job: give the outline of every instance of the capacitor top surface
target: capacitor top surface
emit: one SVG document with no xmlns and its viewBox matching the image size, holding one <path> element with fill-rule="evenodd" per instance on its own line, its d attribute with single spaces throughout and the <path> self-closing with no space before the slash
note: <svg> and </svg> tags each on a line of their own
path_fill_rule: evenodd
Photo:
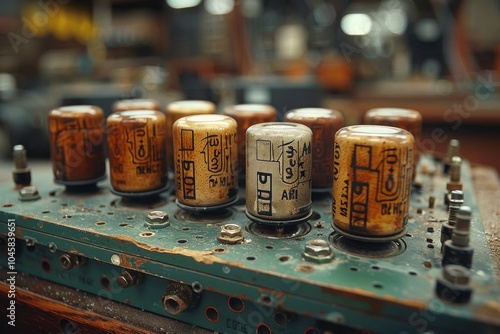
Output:
<svg viewBox="0 0 500 334">
<path fill-rule="evenodd" d="M 222 113 L 235 119 L 238 125 L 237 131 L 238 133 L 238 159 L 240 176 L 245 174 L 246 168 L 246 131 L 251 126 L 259 123 L 272 122 L 276 121 L 276 109 L 270 105 L 262 104 L 238 104 L 240 105 L 227 106 Z"/>
<path fill-rule="evenodd" d="M 104 115 L 102 111 L 99 107 L 88 105 L 77 105 L 73 106 L 66 106 L 55 109 L 49 112 L 48 117 L 48 125 L 50 138 L 51 154 L 55 182 L 67 185 L 77 185 L 94 184 L 105 176 L 104 131 Z"/>
<path fill-rule="evenodd" d="M 412 134 L 400 128 L 374 125 L 358 125 L 341 128 L 336 134 L 334 152 L 333 201 L 332 206 L 333 226 L 336 230 L 348 236 L 358 239 L 368 238 L 370 241 L 378 239 L 382 241 L 400 236 L 405 233 L 408 217 L 413 167 L 413 151 L 414 139 Z"/>
<path fill-rule="evenodd" d="M 253 125 L 247 131 L 246 139 L 247 147 L 246 202 L 246 213 L 249 218 L 259 223 L 280 225 L 298 223 L 310 216 L 311 212 L 312 131 L 302 124 L 285 122 L 272 122 Z"/>
<path fill-rule="evenodd" d="M 339 112 L 335 110 L 320 108 L 301 108 L 292 110 L 285 114 L 284 121 L 299 123 L 307 126 L 312 130 L 313 136 L 312 146 L 313 150 L 312 175 L 312 185 L 313 191 L 325 188 L 331 188 L 332 184 L 333 170 L 333 151 L 335 134 L 343 125 L 343 115 Z"/>
<path fill-rule="evenodd" d="M 175 164 L 175 172 L 177 203 L 181 208 L 193 211 L 216 210 L 232 204 L 237 198 L 238 189 L 237 158 L 237 123 L 233 118 L 223 115 L 197 115 L 180 118 L 173 124 L 173 140 Z"/>
<path fill-rule="evenodd" d="M 168 179 L 166 163 L 166 117 L 162 112 L 151 110 L 132 110 L 112 113 L 107 120 L 108 143 L 111 185 L 115 191 L 127 195 L 146 193 L 166 187 Z"/>
<path fill-rule="evenodd" d="M 167 163 L 170 169 L 174 169 L 173 146 L 173 141 L 172 128 L 174 123 L 180 118 L 190 116 L 202 114 L 213 114 L 216 112 L 216 108 L 215 104 L 209 101 L 199 100 L 182 100 L 169 103 L 166 108 L 167 128 Z"/>
<path fill-rule="evenodd" d="M 157 100 L 153 99 L 127 99 L 123 100 L 118 100 L 113 106 L 113 111 L 116 112 L 120 111 L 139 110 L 153 110 L 160 111 L 162 110 L 160 104 Z"/>
</svg>

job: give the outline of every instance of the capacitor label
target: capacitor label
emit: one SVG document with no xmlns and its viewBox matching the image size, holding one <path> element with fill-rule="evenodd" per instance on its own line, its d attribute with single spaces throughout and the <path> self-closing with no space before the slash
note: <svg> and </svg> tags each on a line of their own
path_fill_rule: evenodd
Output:
<svg viewBox="0 0 500 334">
<path fill-rule="evenodd" d="M 397 233 L 405 225 L 408 218 L 409 199 L 413 167 L 413 137 L 407 131 L 394 129 L 394 137 L 401 131 L 410 139 L 405 142 L 399 138 L 395 138 L 401 142 L 391 143 L 392 136 L 370 139 L 376 142 L 373 146 L 362 142 L 370 141 L 363 137 L 359 138 L 347 132 L 335 140 L 334 186 L 332 210 L 334 223 L 337 227 L 364 235 L 388 235 Z"/>
</svg>

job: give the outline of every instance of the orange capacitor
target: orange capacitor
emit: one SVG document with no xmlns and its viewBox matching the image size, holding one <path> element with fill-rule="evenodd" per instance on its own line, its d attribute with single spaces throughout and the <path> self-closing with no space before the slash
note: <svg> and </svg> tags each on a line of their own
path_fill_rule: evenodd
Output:
<svg viewBox="0 0 500 334">
<path fill-rule="evenodd" d="M 312 144 L 312 187 L 313 191 L 319 191 L 332 188 L 333 166 L 333 151 L 335 134 L 343 125 L 343 117 L 341 113 L 335 110 L 320 108 L 302 108 L 289 111 L 285 115 L 284 121 L 299 123 L 309 127 L 312 131 L 313 135 Z"/>
<path fill-rule="evenodd" d="M 177 200 L 177 205 L 184 209 L 192 211 L 203 211 L 220 209 L 234 203 L 237 199 L 238 187 L 237 176 L 237 124 L 235 120 L 225 115 L 197 115 L 180 118 L 173 124 L 173 139 L 175 163 L 175 176 Z"/>
<path fill-rule="evenodd" d="M 418 163 L 419 155 L 419 151 L 418 149 L 421 138 L 422 120 L 421 114 L 417 110 L 398 108 L 376 108 L 368 111 L 365 115 L 364 120 L 364 124 L 381 125 L 392 126 L 404 129 L 413 134 L 415 140 L 414 145 L 414 173 L 416 173 L 416 167 Z"/>
<path fill-rule="evenodd" d="M 76 185 L 85 185 L 94 184 L 105 177 L 104 130 L 104 115 L 101 109 L 95 106 L 78 105 L 61 107 L 50 111 L 48 115 L 48 126 L 49 130 L 53 171 L 56 183 L 64 184 L 69 186 Z"/>
<path fill-rule="evenodd" d="M 413 157 L 414 139 L 412 134 L 400 128 L 374 125 L 356 125 L 343 128 L 336 133 L 334 152 L 333 201 L 332 207 L 333 227 L 340 233 L 355 239 L 374 241 L 385 241 L 398 238 L 405 234 L 408 218 L 413 167 Z"/>
<path fill-rule="evenodd" d="M 238 159 L 240 176 L 244 175 L 246 168 L 246 131 L 251 126 L 259 123 L 272 122 L 276 121 L 276 109 L 270 105 L 260 104 L 240 104 L 226 107 L 222 113 L 235 119 L 238 125 Z"/>
<path fill-rule="evenodd" d="M 126 99 L 124 100 L 120 100 L 116 102 L 113 106 L 113 110 L 114 112 L 134 110 L 153 110 L 160 111 L 162 110 L 160 104 L 157 100 L 151 99 Z"/>
<path fill-rule="evenodd" d="M 199 100 L 184 100 L 173 102 L 168 104 L 166 108 L 167 126 L 167 163 L 170 168 L 174 169 L 173 146 L 173 138 L 172 129 L 174 122 L 183 117 L 196 115 L 203 114 L 213 114 L 216 112 L 216 108 L 215 104 L 209 101 Z"/>
<path fill-rule="evenodd" d="M 312 144 L 312 131 L 304 125 L 295 123 L 283 122 L 272 122 L 253 125 L 247 131 L 246 139 L 247 143 L 246 204 L 246 214 L 251 220 L 263 224 L 282 226 L 299 223 L 308 219 L 312 213 L 311 188 Z"/>
<path fill-rule="evenodd" d="M 133 110 L 112 113 L 107 119 L 108 145 L 111 183 L 114 193 L 124 196 L 144 196 L 156 194 L 166 189 L 168 179 L 166 163 L 166 117 L 162 112 L 150 110 Z"/>
</svg>

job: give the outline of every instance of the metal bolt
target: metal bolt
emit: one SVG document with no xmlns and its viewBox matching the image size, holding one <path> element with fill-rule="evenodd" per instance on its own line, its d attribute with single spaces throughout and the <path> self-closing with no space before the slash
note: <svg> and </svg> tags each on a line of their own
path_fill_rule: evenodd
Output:
<svg viewBox="0 0 500 334">
<path fill-rule="evenodd" d="M 433 207 L 434 209 L 436 197 L 431 195 L 430 197 L 429 195 L 428 204 L 428 208 L 432 209 Z"/>
<path fill-rule="evenodd" d="M 462 266 L 456 265 L 446 265 L 443 269 L 443 277 L 446 281 L 455 285 L 468 285 L 470 281 L 470 271 L 466 268 Z"/>
<path fill-rule="evenodd" d="M 450 226 L 455 226 L 457 217 L 456 216 L 458 212 L 458 211 L 463 204 L 464 202 L 463 198 L 464 196 L 463 191 L 459 190 L 454 190 L 451 192 L 451 196 L 449 202 L 449 213 L 448 222 Z"/>
<path fill-rule="evenodd" d="M 315 239 L 307 242 L 304 251 L 302 255 L 305 260 L 316 263 L 327 263 L 331 262 L 334 256 L 333 248 L 328 241 L 320 239 Z"/>
<path fill-rule="evenodd" d="M 21 188 L 19 192 L 19 199 L 22 201 L 31 201 L 40 199 L 40 196 L 36 187 L 34 186 L 26 186 L 22 188 Z"/>
<path fill-rule="evenodd" d="M 49 243 L 48 247 L 50 251 L 50 252 L 55 253 L 57 250 L 57 248 L 56 244 L 51 242 L 52 243 Z"/>
<path fill-rule="evenodd" d="M 453 245 L 463 247 L 467 247 L 469 244 L 470 227 L 472 215 L 472 211 L 470 207 L 466 206 L 461 206 L 457 214 L 457 220 L 456 225 L 453 231 L 452 240 Z"/>
<path fill-rule="evenodd" d="M 13 158 L 16 170 L 26 169 L 28 164 L 27 163 L 26 151 L 23 145 L 15 145 L 13 148 Z"/>
<path fill-rule="evenodd" d="M 173 282 L 167 287 L 165 295 L 162 296 L 161 300 L 164 306 L 165 310 L 169 313 L 174 315 L 179 314 L 188 308 L 193 302 L 194 298 L 194 294 L 190 286 L 181 283 Z"/>
<path fill-rule="evenodd" d="M 82 259 L 80 256 L 73 254 L 66 253 L 68 254 L 62 254 L 59 260 L 61 267 L 66 270 L 69 270 L 73 268 L 77 267 L 83 264 Z"/>
<path fill-rule="evenodd" d="M 447 152 L 443 159 L 444 167 L 444 172 L 446 175 L 449 171 L 449 170 L 453 156 L 459 156 L 460 150 L 460 145 L 459 141 L 455 139 L 451 139 L 448 147 Z"/>
<path fill-rule="evenodd" d="M 124 289 L 130 287 L 139 283 L 140 281 L 140 277 L 138 273 L 133 273 L 128 271 L 124 271 L 124 272 L 117 276 L 116 281 L 119 287 L 124 288 Z"/>
<path fill-rule="evenodd" d="M 221 225 L 221 230 L 218 235 L 217 237 L 218 241 L 224 244 L 235 244 L 242 243 L 244 240 L 244 235 L 240 226 L 236 224 L 226 224 L 222 226 Z"/>
<path fill-rule="evenodd" d="M 146 217 L 146 221 L 144 225 L 150 228 L 157 229 L 166 227 L 170 225 L 169 218 L 167 212 L 163 211 L 159 211 L 155 210 L 148 213 Z"/>
</svg>

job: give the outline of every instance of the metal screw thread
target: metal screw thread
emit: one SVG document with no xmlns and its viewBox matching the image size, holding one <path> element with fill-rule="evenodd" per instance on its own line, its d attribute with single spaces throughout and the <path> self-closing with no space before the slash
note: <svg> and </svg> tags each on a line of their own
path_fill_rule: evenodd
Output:
<svg viewBox="0 0 500 334">
<path fill-rule="evenodd" d="M 469 245 L 470 225 L 471 224 L 472 212 L 471 208 L 468 206 L 461 206 L 457 214 L 457 220 L 455 228 L 453 231 L 452 239 L 452 243 L 457 246 L 466 247 Z"/>
<path fill-rule="evenodd" d="M 450 176 L 450 181 L 455 182 L 460 182 L 461 178 L 461 170 L 462 160 L 461 158 L 457 156 L 453 156 L 451 163 L 449 174 Z"/>
<path fill-rule="evenodd" d="M 27 168 L 27 162 L 26 151 L 23 145 L 15 145 L 13 148 L 13 157 L 16 171 L 17 170 L 23 169 Z"/>
<path fill-rule="evenodd" d="M 449 143 L 448 149 L 445 158 L 447 161 L 451 161 L 454 156 L 459 156 L 460 146 L 460 145 L 459 141 L 455 139 L 451 139 Z"/>
<path fill-rule="evenodd" d="M 455 226 L 457 219 L 457 215 L 460 208 L 463 204 L 464 203 L 463 196 L 464 198 L 463 191 L 459 190 L 455 190 L 451 192 L 451 196 L 449 206 L 449 212 L 448 221 L 449 225 L 454 226 Z"/>
</svg>

